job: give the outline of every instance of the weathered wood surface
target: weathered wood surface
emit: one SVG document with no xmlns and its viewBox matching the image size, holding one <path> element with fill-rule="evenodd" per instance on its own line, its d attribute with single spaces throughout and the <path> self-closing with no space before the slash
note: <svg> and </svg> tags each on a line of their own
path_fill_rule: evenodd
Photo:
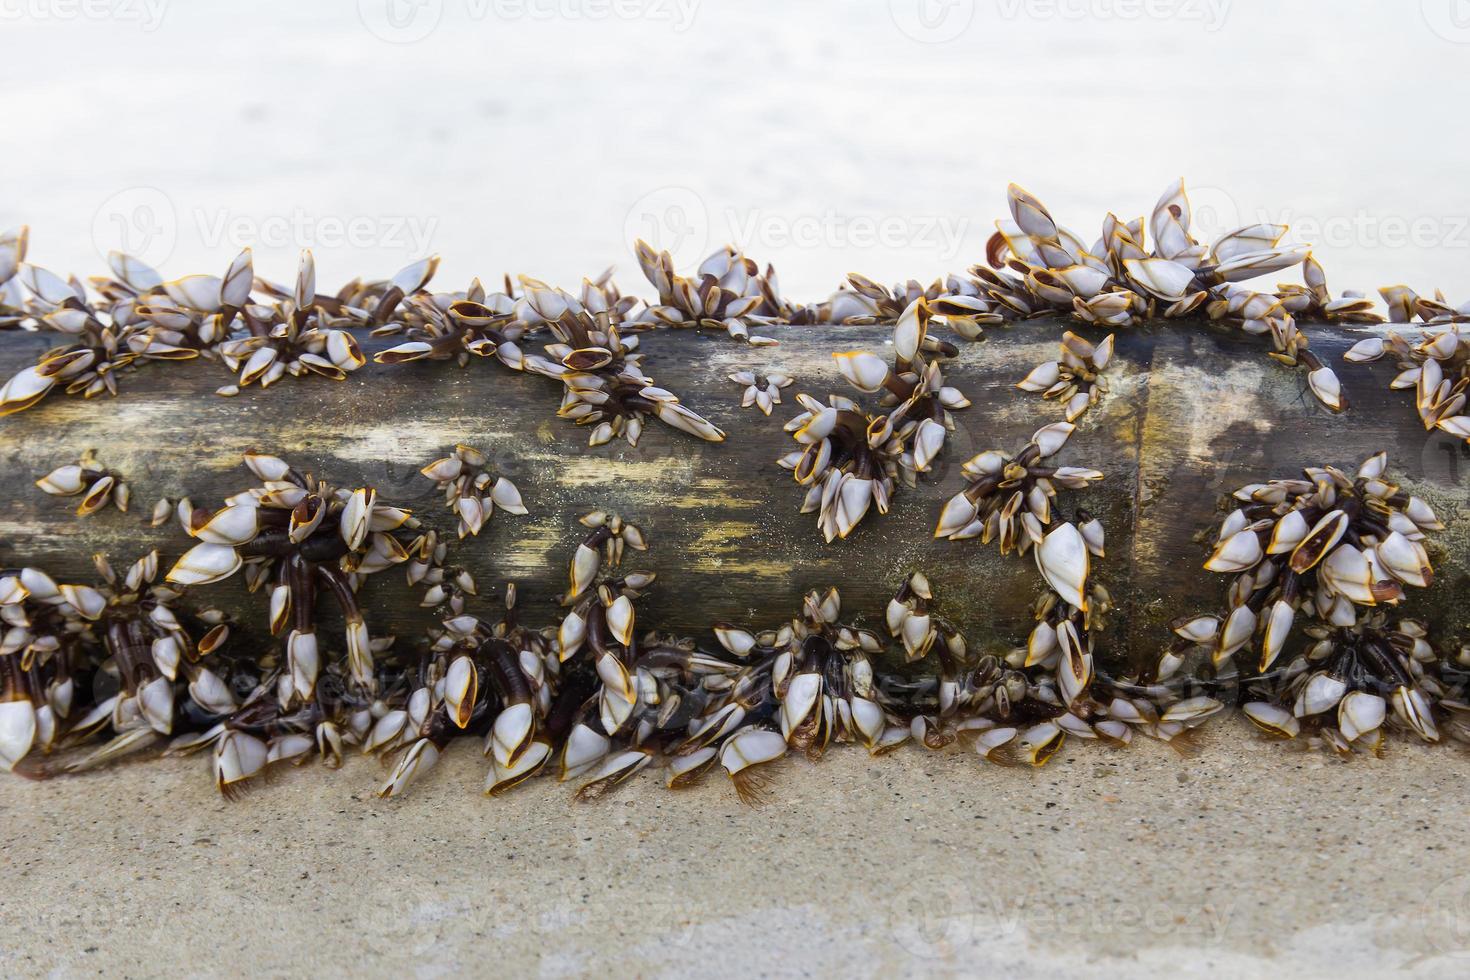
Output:
<svg viewBox="0 0 1470 980">
<path fill-rule="evenodd" d="M 463 441 L 487 451 L 524 493 L 529 516 L 496 515 L 479 537 L 466 540 L 450 560 L 471 569 L 486 594 L 513 579 L 531 616 L 551 622 L 583 512 L 614 509 L 650 532 L 652 550 L 629 561 L 660 576 L 640 610 L 640 623 L 694 635 L 721 619 L 767 627 L 792 615 L 804 590 L 837 584 L 847 611 L 877 625 L 888 597 L 911 569 L 928 573 L 948 614 L 981 645 L 1013 643 L 1029 629 L 1028 605 L 1040 589 L 1033 563 L 972 542 L 935 541 L 931 532 L 943 501 L 963 487 L 959 463 L 985 448 L 1019 449 L 1037 426 L 1060 419 L 1060 407 L 1012 387 L 1035 364 L 1054 358 L 1062 323 L 1034 321 L 992 331 L 985 343 L 964 345 L 945 376 L 972 399 L 931 478 L 900 492 L 889 516 L 870 515 L 848 540 L 824 545 L 811 516 L 797 514 L 803 492 L 774 461 L 794 445 L 781 427 L 796 411 L 792 394 L 852 393 L 831 362 L 833 349 L 885 349 L 884 328 L 773 328 L 779 347 L 753 348 L 689 331 L 644 336 L 647 373 L 729 433 L 725 444 L 707 444 L 651 423 L 639 447 L 586 445 L 586 431 L 554 417 L 560 387 L 546 378 L 512 373 L 491 362 L 366 367 L 342 383 L 295 378 L 229 399 L 213 394 L 230 377 L 217 363 L 155 364 L 123 377 L 121 397 L 86 401 L 54 395 L 33 410 L 0 420 L 5 469 L 0 478 L 0 565 L 38 564 L 62 580 L 91 581 L 90 553 L 104 550 L 120 563 L 157 546 L 170 562 L 191 543 L 176 523 L 150 529 L 146 516 L 160 495 L 210 506 L 253 482 L 240 460 L 245 450 L 271 451 L 342 486 L 369 485 L 452 537 L 455 520 L 418 468 Z M 1327 412 L 1306 392 L 1304 377 L 1267 359 L 1259 342 L 1209 325 L 1187 323 L 1119 331 L 1109 395 L 1085 417 L 1058 461 L 1104 470 L 1107 479 L 1084 494 L 1063 495 L 1064 506 L 1085 505 L 1105 521 L 1110 547 L 1097 572 L 1118 603 L 1107 661 L 1140 661 L 1166 644 L 1168 619 L 1221 604 L 1227 581 L 1201 569 L 1222 496 L 1242 484 L 1325 462 L 1349 467 L 1380 448 L 1390 451 L 1393 474 L 1431 502 L 1449 526 L 1434 551 L 1440 580 L 1407 608 L 1430 614 L 1447 636 L 1470 636 L 1470 453 L 1462 442 L 1421 429 L 1407 393 L 1388 391 L 1392 365 L 1344 365 L 1340 355 L 1359 335 L 1334 327 L 1310 328 L 1315 350 L 1338 371 L 1354 408 L 1340 417 Z M 133 510 L 76 518 L 73 501 L 43 495 L 31 481 L 89 448 L 133 486 Z M 364 587 L 374 632 L 416 637 L 431 618 L 394 570 Z M 743 367 L 784 370 L 798 379 L 771 418 L 739 407 L 740 388 L 725 375 Z M 51 337 L 0 334 L 0 378 L 31 362 Z M 264 620 L 235 579 L 200 591 L 208 600 L 239 614 L 248 630 Z"/>
</svg>

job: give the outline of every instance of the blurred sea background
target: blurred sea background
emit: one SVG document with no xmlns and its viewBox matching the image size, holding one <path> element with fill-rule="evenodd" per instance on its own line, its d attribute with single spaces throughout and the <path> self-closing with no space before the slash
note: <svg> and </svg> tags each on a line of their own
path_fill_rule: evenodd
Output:
<svg viewBox="0 0 1470 980">
<path fill-rule="evenodd" d="M 132 250 L 170 275 L 222 271 L 239 247 L 253 246 L 260 274 L 289 281 L 299 248 L 312 247 L 326 289 L 354 276 L 383 277 L 428 251 L 442 253 L 441 288 L 523 272 L 569 287 L 613 264 L 626 291 L 644 288 L 629 245 L 642 235 L 688 266 L 725 241 L 776 267 L 789 297 L 822 299 L 852 270 L 883 280 L 930 278 L 977 263 L 1013 179 L 1040 197 L 1059 220 L 1092 242 L 1105 213 L 1144 215 L 1173 178 L 1187 178 L 1201 238 L 1259 219 L 1293 224 L 1293 240 L 1314 243 L 1335 291 L 1401 282 L 1470 299 L 1470 140 L 1459 109 L 1470 102 L 1470 0 L 874 0 L 818 3 L 790 0 L 258 0 L 247 5 L 156 0 L 4 0 L 0 8 L 9 146 L 1 164 L 0 226 L 31 225 L 31 261 L 59 272 L 101 273 L 108 249 Z"/>
</svg>

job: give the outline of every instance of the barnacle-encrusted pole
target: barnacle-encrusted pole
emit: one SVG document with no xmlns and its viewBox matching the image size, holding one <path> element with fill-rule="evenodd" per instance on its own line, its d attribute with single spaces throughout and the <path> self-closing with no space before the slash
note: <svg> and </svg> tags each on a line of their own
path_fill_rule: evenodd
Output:
<svg viewBox="0 0 1470 980">
<path fill-rule="evenodd" d="M 1062 408 L 1014 388 L 1041 362 L 1054 358 L 1067 328 L 1099 346 L 1105 332 L 1041 318 L 1010 324 L 982 345 L 963 346 L 945 363 L 945 381 L 961 386 L 974 407 L 950 413 L 955 426 L 926 478 L 898 491 L 882 521 L 870 517 L 827 547 L 790 500 L 792 475 L 769 462 L 792 444 L 776 419 L 737 407 L 728 374 L 761 368 L 761 356 L 814 390 L 846 384 L 832 350 L 882 350 L 892 327 L 844 325 L 840 348 L 824 328 L 772 327 L 780 347 L 750 348 L 690 330 L 639 334 L 650 371 L 728 435 L 716 445 L 656 425 L 638 443 L 588 451 L 585 438 L 553 418 L 548 379 L 477 361 L 464 370 L 434 360 L 382 366 L 370 358 L 395 340 L 363 340 L 369 363 L 340 382 L 288 382 L 218 398 L 219 366 L 200 360 L 148 367 L 150 381 L 104 403 L 57 398 L 0 421 L 12 464 L 0 472 L 0 564 L 43 569 L 59 581 L 92 582 L 91 554 L 138 555 L 157 548 L 166 570 L 194 543 L 168 515 L 239 493 L 240 458 L 249 451 L 275 453 L 344 487 L 371 487 L 413 513 L 438 540 L 403 563 L 427 587 L 444 586 L 425 609 L 423 589 L 405 590 L 398 575 L 371 576 L 359 593 L 375 635 L 416 636 L 455 610 L 434 611 L 466 582 L 518 581 L 529 622 L 546 622 L 563 585 L 559 554 L 576 543 L 567 529 L 594 506 L 631 514 L 662 543 L 652 566 L 668 583 L 640 600 L 640 613 L 675 635 L 693 635 L 715 620 L 774 622 L 807 590 L 835 583 L 851 609 L 882 608 L 901 574 L 921 568 L 972 640 L 1005 643 L 1031 626 L 1033 593 L 1012 587 L 1017 566 L 1006 555 L 932 537 L 945 503 L 970 487 L 961 465 L 991 445 L 1013 454 L 1043 428 L 1064 425 Z M 1170 620 L 1195 611 L 1187 599 L 1213 587 L 1197 561 L 1186 561 L 1216 499 L 1260 472 L 1296 472 L 1329 445 L 1349 459 L 1397 445 L 1398 481 L 1431 503 L 1446 525 L 1443 556 L 1434 561 L 1445 588 L 1426 594 L 1424 616 L 1445 622 L 1445 636 L 1464 636 L 1470 623 L 1446 607 L 1467 577 L 1462 443 L 1441 431 L 1431 433 L 1387 385 L 1386 364 L 1343 364 L 1343 382 L 1359 410 L 1338 416 L 1318 409 L 1300 378 L 1252 355 L 1249 340 L 1202 323 L 1185 327 L 1117 331 L 1104 375 L 1110 391 L 1076 421 L 1077 435 L 1037 465 L 1107 473 L 1078 501 L 1109 529 L 1109 587 L 1122 614 L 1110 619 L 1106 658 L 1140 667 L 1156 659 L 1155 639 Z M 445 547 L 434 582 L 424 579 L 436 551 L 457 539 L 459 515 L 444 508 L 445 494 L 418 470 L 458 444 L 482 450 L 495 477 L 512 481 L 530 514 L 486 521 L 472 547 Z M 125 514 L 109 507 L 79 522 L 74 506 L 35 487 L 34 480 L 76 460 L 89 448 L 130 486 L 135 505 Z M 200 593 L 232 616 L 237 634 L 261 643 L 266 617 L 240 588 L 225 582 Z M 0 330 L 0 375 L 19 370 L 52 342 L 45 334 Z M 1360 338 L 1338 326 L 1313 327 L 1320 355 L 1336 362 Z M 1024 498 L 1009 523 L 1018 528 L 1028 507 Z M 150 527 L 151 508 L 164 499 L 159 524 Z M 342 635 L 328 606 L 326 630 Z"/>
</svg>

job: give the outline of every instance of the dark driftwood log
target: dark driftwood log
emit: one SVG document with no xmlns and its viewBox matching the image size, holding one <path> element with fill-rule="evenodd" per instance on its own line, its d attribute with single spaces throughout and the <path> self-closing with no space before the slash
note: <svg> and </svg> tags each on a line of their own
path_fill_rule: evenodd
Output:
<svg viewBox="0 0 1470 980">
<path fill-rule="evenodd" d="M 36 408 L 0 421 L 6 464 L 0 479 L 0 565 L 37 564 L 61 580 L 92 581 L 90 554 L 102 550 L 120 564 L 156 546 L 170 562 L 191 543 L 176 522 L 150 529 L 146 518 L 157 498 L 188 496 L 206 507 L 255 482 L 240 460 L 246 450 L 273 452 L 341 486 L 368 485 L 453 537 L 454 517 L 418 468 L 463 442 L 488 451 L 524 493 L 530 516 L 497 514 L 479 537 L 466 540 L 450 559 L 472 570 L 486 596 L 513 579 L 532 622 L 552 622 L 583 512 L 613 509 L 648 530 L 653 549 L 628 565 L 658 572 L 659 580 L 640 606 L 639 625 L 699 636 L 717 619 L 771 627 L 796 612 L 803 590 L 836 584 L 847 612 L 878 626 L 887 599 L 911 569 L 928 573 L 946 612 L 979 646 L 1012 645 L 1029 630 L 1029 604 L 1041 588 L 1033 563 L 972 542 L 935 541 L 931 533 L 943 501 L 963 487 L 959 463 L 985 448 L 1020 449 L 1035 428 L 1061 418 L 1060 407 L 1012 387 L 1033 365 L 1054 358 L 1063 323 L 1033 321 L 991 331 L 986 343 L 964 344 L 945 376 L 972 399 L 935 472 L 915 490 L 902 490 L 886 518 L 872 513 L 848 540 L 824 545 L 811 516 L 797 514 L 804 491 L 774 461 L 794 445 L 781 425 L 795 413 L 794 393 L 851 393 L 829 356 L 836 349 L 884 350 L 887 328 L 773 328 L 780 346 L 758 349 L 688 331 L 644 335 L 647 373 L 729 433 L 725 444 L 707 444 L 652 423 L 638 448 L 586 446 L 586 430 L 554 417 L 561 389 L 545 377 L 515 374 L 490 361 L 363 368 L 343 383 L 297 378 L 227 399 L 213 392 L 231 379 L 218 363 L 153 364 L 122 377 L 122 396 L 89 401 L 53 395 Z M 1107 479 L 1084 494 L 1063 494 L 1064 508 L 1086 505 L 1107 525 L 1108 558 L 1095 569 L 1118 603 L 1104 663 L 1143 662 L 1167 643 L 1170 618 L 1222 606 L 1228 579 L 1201 569 L 1224 495 L 1238 486 L 1327 462 L 1350 468 L 1378 449 L 1390 451 L 1392 476 L 1431 502 L 1448 525 L 1433 551 L 1439 581 L 1405 608 L 1431 617 L 1442 637 L 1466 637 L 1470 586 L 1470 455 L 1462 442 L 1421 429 L 1409 393 L 1389 391 L 1391 364 L 1345 365 L 1340 355 L 1359 335 L 1334 327 L 1308 327 L 1316 351 L 1338 371 L 1353 408 L 1339 417 L 1324 411 L 1306 391 L 1304 376 L 1267 359 L 1260 340 L 1194 322 L 1119 331 L 1109 394 L 1082 422 L 1058 461 L 1100 468 Z M 32 481 L 90 448 L 134 489 L 132 512 L 74 517 L 74 500 L 46 496 Z M 374 577 L 363 590 L 373 632 L 416 638 L 431 619 L 396 570 Z M 742 367 L 784 370 L 798 379 L 771 418 L 738 407 L 741 389 L 725 376 Z M 238 578 L 200 590 L 201 597 L 239 615 L 242 634 L 261 634 L 263 597 L 248 598 Z M 28 364 L 54 337 L 0 333 L 0 378 Z"/>
</svg>

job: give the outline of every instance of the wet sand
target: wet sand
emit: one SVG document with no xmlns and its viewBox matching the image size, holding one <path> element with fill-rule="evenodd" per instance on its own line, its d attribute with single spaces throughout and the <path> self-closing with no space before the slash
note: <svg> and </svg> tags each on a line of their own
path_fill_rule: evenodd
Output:
<svg viewBox="0 0 1470 980">
<path fill-rule="evenodd" d="M 484 765 L 473 740 L 462 740 L 405 800 L 376 800 L 377 763 L 355 758 L 341 772 L 287 770 L 237 804 L 215 796 L 204 759 L 160 760 L 45 784 L 0 779 L 0 829 L 5 887 L 0 893 L 0 968 L 13 975 L 230 975 L 242 968 L 273 975 L 443 976 L 468 971 L 543 975 L 859 975 L 1085 976 L 1100 970 L 1137 977 L 1208 973 L 1220 976 L 1463 976 L 1470 967 L 1470 872 L 1460 860 L 1469 845 L 1470 764 L 1456 751 L 1393 742 L 1387 758 L 1346 764 L 1261 741 L 1238 718 L 1207 727 L 1193 760 L 1151 742 L 1120 752 L 1074 741 L 1044 770 L 993 768 L 960 751 L 934 754 L 911 748 L 876 762 L 847 747 L 818 764 L 784 761 L 765 809 L 742 807 L 722 777 L 675 795 L 650 775 L 598 804 L 574 804 L 566 787 L 544 778 L 499 801 L 480 796 Z"/>
</svg>

